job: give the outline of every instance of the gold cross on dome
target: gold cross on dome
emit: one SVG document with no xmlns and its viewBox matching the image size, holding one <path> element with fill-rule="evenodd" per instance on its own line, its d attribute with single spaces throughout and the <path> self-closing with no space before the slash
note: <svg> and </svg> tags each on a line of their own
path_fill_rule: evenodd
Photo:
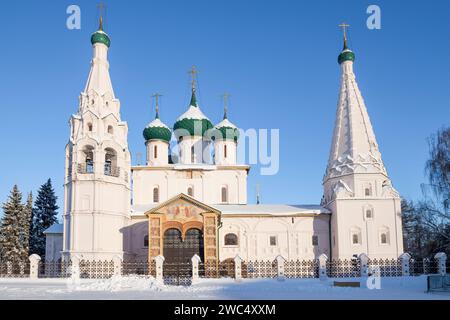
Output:
<svg viewBox="0 0 450 320">
<path fill-rule="evenodd" d="M 225 92 L 222 96 L 223 101 L 224 105 L 224 118 L 227 118 L 229 102 L 229 98 L 232 96 L 227 92 Z"/>
<path fill-rule="evenodd" d="M 155 108 L 156 113 L 156 117 L 159 118 L 159 98 L 163 96 L 164 95 L 158 94 L 160 93 L 156 93 L 152 95 L 152 98 L 156 99 L 155 100 L 156 105 Z"/>
<path fill-rule="evenodd" d="M 99 16 L 100 14 L 99 22 L 100 20 L 99 26 L 99 30 L 103 30 L 103 16 L 106 9 L 106 5 L 102 2 L 101 1 L 98 5 L 97 3 L 97 7 L 99 10 Z"/>
<path fill-rule="evenodd" d="M 190 74 L 192 79 L 191 80 L 192 90 L 195 91 L 196 89 L 196 81 L 198 73 L 199 73 L 195 65 L 193 65 L 191 69 L 188 73 Z"/>
<path fill-rule="evenodd" d="M 152 95 L 152 98 L 154 98 L 156 103 L 157 108 L 159 105 L 159 98 L 163 96 L 164 95 L 158 94 L 160 93 L 156 93 Z"/>
<path fill-rule="evenodd" d="M 345 23 L 345 22 L 342 23 L 338 26 L 341 28 L 342 28 L 344 36 L 344 39 L 347 39 L 347 34 L 346 34 L 348 26 L 349 28 L 350 26 L 350 25 Z"/>
</svg>

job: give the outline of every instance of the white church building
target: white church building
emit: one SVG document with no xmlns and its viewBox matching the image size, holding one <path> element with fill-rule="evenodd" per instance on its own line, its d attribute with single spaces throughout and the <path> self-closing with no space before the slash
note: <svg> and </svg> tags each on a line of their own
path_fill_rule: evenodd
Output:
<svg viewBox="0 0 450 320">
<path fill-rule="evenodd" d="M 127 138 L 128 128 L 120 113 L 121 105 L 114 92 L 109 72 L 108 52 L 111 42 L 101 23 L 99 30 L 92 35 L 93 57 L 86 86 L 79 98 L 79 109 L 70 119 L 70 138 L 66 147 L 63 225 L 52 227 L 47 234 L 47 259 L 69 258 L 76 255 L 83 259 L 111 259 L 117 255 L 126 259 L 152 260 L 160 254 L 170 261 L 189 259 L 197 253 L 204 262 L 218 263 L 238 255 L 245 260 L 272 260 L 279 255 L 289 260 L 315 259 L 323 253 L 332 258 L 351 258 L 364 252 L 371 258 L 398 258 L 403 252 L 403 243 L 400 198 L 387 174 L 363 98 L 356 82 L 353 67 L 355 55 L 348 47 L 344 36 L 344 48 L 338 59 L 341 70 L 341 85 L 329 160 L 323 180 L 324 193 L 321 203 L 316 205 L 247 204 L 247 179 L 250 169 L 249 165 L 237 163 L 238 128 L 230 121 L 226 111 L 223 120 L 215 124 L 203 113 L 197 101 L 195 80 L 192 84 L 192 99 L 184 112 L 170 128 L 160 119 L 158 107 L 155 119 L 143 130 L 146 143 L 146 165 L 132 166 Z M 179 154 L 169 154 L 169 144 L 173 136 L 177 140 Z"/>
</svg>

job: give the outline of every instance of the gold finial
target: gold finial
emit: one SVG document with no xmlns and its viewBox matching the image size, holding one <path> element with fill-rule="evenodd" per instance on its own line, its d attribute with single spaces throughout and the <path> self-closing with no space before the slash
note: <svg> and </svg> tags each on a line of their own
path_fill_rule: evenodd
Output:
<svg viewBox="0 0 450 320">
<path fill-rule="evenodd" d="M 227 92 L 225 92 L 222 96 L 223 101 L 224 105 L 224 119 L 227 119 L 228 115 L 228 108 L 229 98 L 232 96 Z"/>
<path fill-rule="evenodd" d="M 199 72 L 198 71 L 195 65 L 194 64 L 189 72 L 188 72 L 191 76 L 192 77 L 191 82 L 192 91 L 195 92 L 196 90 L 196 79 Z"/>
<path fill-rule="evenodd" d="M 345 23 L 345 22 L 344 22 L 339 25 L 340 29 L 341 27 L 343 31 L 344 43 L 344 49 L 347 49 L 347 28 L 351 26 L 350 25 Z"/>
<path fill-rule="evenodd" d="M 155 104 L 156 104 L 155 108 L 156 114 L 156 118 L 160 119 L 159 118 L 159 98 L 163 96 L 164 95 L 158 94 L 160 93 L 156 93 L 152 95 L 153 96 L 151 97 L 155 99 Z"/>
<path fill-rule="evenodd" d="M 106 5 L 104 3 L 100 2 L 97 6 L 97 7 L 99 10 L 100 17 L 99 20 L 99 30 L 103 31 L 103 15 L 106 8 Z"/>
</svg>

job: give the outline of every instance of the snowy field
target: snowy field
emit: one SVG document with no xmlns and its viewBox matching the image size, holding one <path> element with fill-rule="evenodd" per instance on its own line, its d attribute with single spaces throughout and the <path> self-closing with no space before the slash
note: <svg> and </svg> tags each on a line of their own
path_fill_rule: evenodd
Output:
<svg viewBox="0 0 450 320">
<path fill-rule="evenodd" d="M 37 280 L 21 279 L 0 279 L 0 299 L 4 300 L 17 299 L 57 299 L 109 299 L 156 300 L 160 299 L 183 300 L 211 300 L 218 299 L 257 300 L 272 299 L 276 300 L 337 299 L 353 300 L 362 299 L 367 300 L 390 299 L 400 300 L 409 299 L 445 299 L 450 300 L 450 293 L 426 293 L 426 276 L 419 277 L 381 278 L 381 289 L 368 289 L 364 279 L 361 283 L 361 288 L 345 288 L 333 287 L 333 279 L 322 281 L 318 279 L 294 279 L 279 281 L 274 279 L 244 280 L 238 283 L 231 279 L 220 279 L 202 280 L 198 283 L 189 287 L 180 287 L 159 285 L 152 278 L 125 277 L 105 280 L 81 280 L 77 285 L 66 279 L 41 279 Z M 358 279 L 345 279 L 349 280 L 360 280 Z"/>
</svg>

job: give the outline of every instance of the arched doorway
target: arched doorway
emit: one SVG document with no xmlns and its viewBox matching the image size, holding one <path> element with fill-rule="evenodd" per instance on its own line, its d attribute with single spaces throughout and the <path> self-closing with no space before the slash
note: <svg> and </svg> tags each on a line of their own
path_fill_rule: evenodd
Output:
<svg viewBox="0 0 450 320">
<path fill-rule="evenodd" d="M 191 280 L 192 272 L 192 267 L 191 260 L 194 255 L 198 255 L 203 262 L 204 253 L 203 232 L 198 229 L 189 229 L 185 234 L 184 239 L 183 240 L 181 231 L 177 229 L 168 229 L 164 234 L 163 251 L 164 261 L 163 270 L 165 282 L 167 284 L 184 285 L 189 285 Z"/>
</svg>

